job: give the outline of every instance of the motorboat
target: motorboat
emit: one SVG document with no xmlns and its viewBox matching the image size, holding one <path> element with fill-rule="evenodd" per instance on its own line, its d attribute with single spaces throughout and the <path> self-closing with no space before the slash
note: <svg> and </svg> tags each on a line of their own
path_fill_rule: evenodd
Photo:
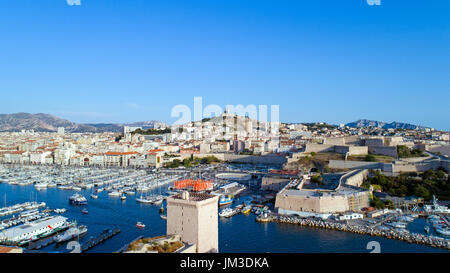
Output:
<svg viewBox="0 0 450 273">
<path fill-rule="evenodd" d="M 60 214 L 66 212 L 66 209 L 64 208 L 60 208 L 62 209 L 54 209 L 54 211 L 55 213 Z"/>
<path fill-rule="evenodd" d="M 398 219 L 401 221 L 408 222 L 413 222 L 414 220 L 414 218 L 406 215 L 402 215 L 404 216 L 400 216 Z"/>
<path fill-rule="evenodd" d="M 221 196 L 219 200 L 219 206 L 223 206 L 231 204 L 233 202 L 233 198 L 229 196 Z"/>
<path fill-rule="evenodd" d="M 122 195 L 121 198 L 121 200 L 126 200 L 128 198 L 124 195 Z"/>
<path fill-rule="evenodd" d="M 83 196 L 79 194 L 75 194 L 70 197 L 69 196 L 69 200 L 70 204 L 75 205 L 86 205 L 87 203 L 87 199 Z"/>
<path fill-rule="evenodd" d="M 392 227 L 401 229 L 405 229 L 407 227 L 406 223 L 402 222 L 391 222 L 389 223 L 385 223 L 385 225 Z"/>
<path fill-rule="evenodd" d="M 234 210 L 230 208 L 226 208 L 222 210 L 219 214 L 220 217 L 229 217 L 233 215 L 234 211 Z"/>
<path fill-rule="evenodd" d="M 240 211 L 245 214 L 249 214 L 251 211 L 252 207 L 251 205 L 247 205 Z"/>
<path fill-rule="evenodd" d="M 136 227 L 141 228 L 145 228 L 145 224 L 144 224 L 141 222 L 137 222 L 136 225 Z"/>
<path fill-rule="evenodd" d="M 119 197 L 121 195 L 119 191 L 111 191 L 113 192 L 109 192 L 108 195 L 108 196 L 113 197 Z"/>
<path fill-rule="evenodd" d="M 80 211 L 84 214 L 88 214 L 88 210 L 84 209 Z"/>
<path fill-rule="evenodd" d="M 98 195 L 92 194 L 89 196 L 93 199 L 97 199 L 98 197 Z"/>
<path fill-rule="evenodd" d="M 47 183 L 37 183 L 39 184 L 35 184 L 35 188 L 39 190 L 42 189 L 46 189 L 48 185 Z"/>
</svg>

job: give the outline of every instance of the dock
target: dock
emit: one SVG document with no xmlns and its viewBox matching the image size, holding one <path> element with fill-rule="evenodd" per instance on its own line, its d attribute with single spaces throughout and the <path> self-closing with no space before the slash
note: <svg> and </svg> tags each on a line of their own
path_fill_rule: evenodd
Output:
<svg viewBox="0 0 450 273">
<path fill-rule="evenodd" d="M 120 233 L 120 229 L 116 229 L 110 230 L 112 229 L 106 229 L 96 237 L 94 237 L 90 238 L 87 242 L 83 244 L 81 248 L 81 252 L 84 252 L 98 245 L 106 240 L 111 238 L 119 233 Z"/>
<path fill-rule="evenodd" d="M 28 243 L 27 250 L 35 250 L 40 249 L 49 245 L 53 243 L 54 243 L 54 236 L 46 238 L 37 241 Z"/>
<path fill-rule="evenodd" d="M 141 235 L 139 236 L 135 239 L 130 242 L 130 243 L 126 243 L 125 245 L 115 252 L 116 253 L 121 253 L 126 251 L 131 243 L 136 241 L 141 239 L 144 237 Z"/>
</svg>

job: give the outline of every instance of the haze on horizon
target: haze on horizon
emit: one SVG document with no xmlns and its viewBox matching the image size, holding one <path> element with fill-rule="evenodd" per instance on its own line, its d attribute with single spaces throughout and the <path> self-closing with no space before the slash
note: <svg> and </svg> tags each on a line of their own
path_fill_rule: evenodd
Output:
<svg viewBox="0 0 450 273">
<path fill-rule="evenodd" d="M 45 1 L 17 0 L 3 3 L 0 13 L 0 34 L 3 40 L 0 44 L 0 113 L 47 113 L 79 123 L 124 123 L 151 120 L 158 120 L 171 124 L 178 118 L 170 118 L 171 107 L 183 103 L 193 108 L 193 96 L 202 96 L 204 105 L 217 104 L 225 109 L 225 105 L 279 105 L 281 122 L 309 122 L 320 121 L 337 124 L 367 119 L 389 122 L 395 121 L 427 126 L 449 131 L 450 71 L 450 1 L 382 1 L 381 6 L 368 6 L 365 0 L 337 1 L 330 0 L 314 1 L 251 1 L 243 0 L 155 1 L 133 0 L 124 1 L 82 0 L 80 6 L 68 6 L 65 0 Z"/>
</svg>

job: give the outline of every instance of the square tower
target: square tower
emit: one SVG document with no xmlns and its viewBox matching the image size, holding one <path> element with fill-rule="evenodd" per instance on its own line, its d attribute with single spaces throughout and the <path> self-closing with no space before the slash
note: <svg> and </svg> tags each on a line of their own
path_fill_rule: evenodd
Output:
<svg viewBox="0 0 450 273">
<path fill-rule="evenodd" d="M 186 192 L 167 198 L 167 235 L 180 235 L 182 241 L 192 244 L 196 244 L 198 253 L 213 252 L 218 252 L 218 196 L 202 193 Z"/>
</svg>

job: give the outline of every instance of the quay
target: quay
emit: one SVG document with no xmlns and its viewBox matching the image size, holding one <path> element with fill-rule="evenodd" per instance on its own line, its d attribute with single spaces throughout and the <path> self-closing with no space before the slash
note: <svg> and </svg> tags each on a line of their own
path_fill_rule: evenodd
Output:
<svg viewBox="0 0 450 273">
<path fill-rule="evenodd" d="M 112 229 L 107 229 L 103 231 L 99 236 L 90 238 L 86 243 L 82 245 L 81 250 L 81 252 L 84 252 L 92 248 L 105 241 L 106 240 L 111 238 L 119 233 L 120 233 L 120 229 L 116 229 L 110 230 Z"/>
<path fill-rule="evenodd" d="M 54 243 L 55 237 L 56 236 L 52 236 L 52 237 L 45 238 L 37 241 L 28 243 L 27 250 L 35 250 L 40 249 L 53 243 Z"/>
<path fill-rule="evenodd" d="M 126 251 L 131 243 L 127 243 L 118 250 L 113 253 L 121 253 Z M 143 236 L 141 235 L 139 236 L 130 242 L 134 242 L 143 238 Z"/>
<path fill-rule="evenodd" d="M 257 217 L 255 221 L 262 222 L 272 222 L 294 224 L 310 227 L 330 229 L 335 230 L 349 232 L 366 235 L 384 237 L 389 239 L 393 239 L 405 241 L 411 243 L 427 245 L 434 247 L 444 248 L 450 250 L 450 240 L 442 238 L 414 233 L 409 233 L 392 230 L 382 230 L 377 228 L 371 227 L 352 225 L 345 223 L 329 222 L 331 221 L 312 219 L 306 219 L 295 216 L 288 216 L 272 214 L 265 217 Z"/>
</svg>

